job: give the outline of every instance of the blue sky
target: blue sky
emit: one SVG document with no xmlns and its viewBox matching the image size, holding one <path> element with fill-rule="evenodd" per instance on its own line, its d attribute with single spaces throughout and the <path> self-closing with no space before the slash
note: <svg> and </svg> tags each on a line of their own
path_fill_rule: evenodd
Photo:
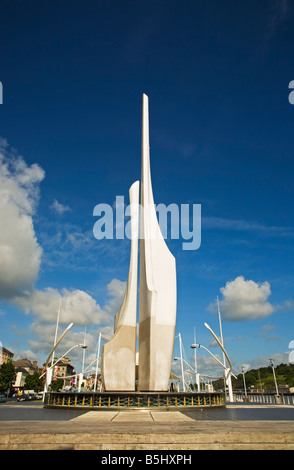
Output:
<svg viewBox="0 0 294 470">
<path fill-rule="evenodd" d="M 277 362 L 287 362 L 289 342 L 294 338 L 293 211 L 294 144 L 293 140 L 294 106 L 289 103 L 289 82 L 294 79 L 293 56 L 294 7 L 290 1 L 261 0 L 257 2 L 211 1 L 117 1 L 25 2 L 2 0 L 0 10 L 0 80 L 3 86 L 3 103 L 0 107 L 1 199 L 0 272 L 0 341 L 18 356 L 44 361 L 52 344 L 59 294 L 65 303 L 59 332 L 72 320 L 74 325 L 64 344 L 64 348 L 82 340 L 86 325 L 88 342 L 87 361 L 94 357 L 99 330 L 109 337 L 128 273 L 130 240 L 96 240 L 93 235 L 93 208 L 100 203 L 113 204 L 117 195 L 123 195 L 128 202 L 128 189 L 141 175 L 141 117 L 142 93 L 149 95 L 151 164 L 155 203 L 202 204 L 202 242 L 199 251 L 182 251 L 182 240 L 166 240 L 177 261 L 178 307 L 176 332 L 181 334 L 188 359 L 195 326 L 198 341 L 208 347 L 212 338 L 204 326 L 205 321 L 218 333 L 218 321 L 213 304 L 219 295 L 226 346 L 237 372 L 241 363 L 252 367 L 268 365 L 267 357 L 274 357 Z M 199 367 L 212 367 L 199 352 Z"/>
</svg>

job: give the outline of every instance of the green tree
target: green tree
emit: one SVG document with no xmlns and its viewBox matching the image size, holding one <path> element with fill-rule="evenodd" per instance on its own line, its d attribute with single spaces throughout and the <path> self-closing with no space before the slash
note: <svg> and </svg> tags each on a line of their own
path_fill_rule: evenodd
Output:
<svg viewBox="0 0 294 470">
<path fill-rule="evenodd" d="M 263 367 L 259 369 L 254 369 L 247 371 L 245 375 L 247 388 L 253 385 L 256 389 L 261 387 L 260 382 L 262 383 L 262 388 L 274 388 L 275 386 L 272 368 L 271 365 L 267 367 Z M 290 364 L 281 364 L 276 366 L 275 370 L 278 386 L 287 385 L 290 387 L 294 387 L 294 365 Z M 233 389 L 243 389 L 243 378 L 242 374 L 238 374 L 237 379 L 232 378 Z M 223 380 L 221 379 L 214 382 L 213 384 L 216 390 L 223 389 Z"/>
<path fill-rule="evenodd" d="M 63 384 L 64 380 L 62 379 L 58 379 L 56 380 L 51 382 L 50 388 L 51 386 L 51 391 L 57 391 L 61 389 L 62 389 Z"/>
<path fill-rule="evenodd" d="M 26 377 L 24 387 L 29 390 L 33 390 L 37 392 L 38 392 L 44 388 L 44 384 L 42 380 L 41 378 L 40 380 L 40 374 L 37 372 L 35 372 L 35 373 Z"/>
<path fill-rule="evenodd" d="M 3 363 L 0 367 L 0 391 L 7 393 L 9 393 L 9 392 L 11 388 L 13 379 L 15 375 L 15 368 L 12 362 L 8 361 L 7 363 Z"/>
</svg>

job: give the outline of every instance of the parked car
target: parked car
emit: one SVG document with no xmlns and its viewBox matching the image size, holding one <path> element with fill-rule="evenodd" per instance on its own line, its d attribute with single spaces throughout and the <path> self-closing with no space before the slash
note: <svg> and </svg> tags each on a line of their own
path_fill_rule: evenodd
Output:
<svg viewBox="0 0 294 470">
<path fill-rule="evenodd" d="M 26 394 L 21 394 L 23 395 L 19 395 L 17 398 L 17 401 L 21 402 L 26 401 L 30 400 L 29 399 L 28 395 Z"/>
<path fill-rule="evenodd" d="M 28 396 L 28 400 L 35 400 L 36 398 L 36 394 L 34 393 L 29 393 Z"/>
<path fill-rule="evenodd" d="M 7 398 L 5 394 L 4 393 L 0 393 L 0 403 L 3 403 L 7 401 Z"/>
</svg>

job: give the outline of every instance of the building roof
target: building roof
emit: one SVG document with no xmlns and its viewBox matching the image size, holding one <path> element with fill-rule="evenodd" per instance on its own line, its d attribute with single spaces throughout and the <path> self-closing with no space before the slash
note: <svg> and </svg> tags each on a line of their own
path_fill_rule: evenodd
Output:
<svg viewBox="0 0 294 470">
<path fill-rule="evenodd" d="M 2 347 L 2 351 L 10 355 L 14 356 L 14 353 L 7 349 L 8 348 Z"/>
<path fill-rule="evenodd" d="M 24 368 L 22 367 L 16 367 L 15 369 L 16 373 L 21 372 L 21 373 L 29 375 L 28 371 Z"/>
</svg>

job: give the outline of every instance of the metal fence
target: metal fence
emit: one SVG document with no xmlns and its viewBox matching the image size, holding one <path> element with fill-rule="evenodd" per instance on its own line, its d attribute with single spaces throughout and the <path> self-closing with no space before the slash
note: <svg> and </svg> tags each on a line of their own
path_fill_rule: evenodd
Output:
<svg viewBox="0 0 294 470">
<path fill-rule="evenodd" d="M 277 403 L 286 405 L 290 405 L 294 406 L 294 394 L 280 394 L 278 399 L 276 399 L 276 395 L 274 394 L 252 393 L 247 393 L 247 397 L 249 401 L 253 403 L 270 404 L 277 404 Z M 234 396 L 236 396 L 236 401 L 242 401 L 246 400 L 245 393 L 238 393 Z"/>
<path fill-rule="evenodd" d="M 45 394 L 44 405 L 47 408 L 59 408 L 63 407 L 70 408 L 82 408 L 115 410 L 124 409 L 161 409 L 176 410 L 186 408 L 211 407 L 225 406 L 225 398 L 223 393 L 158 393 L 154 392 L 146 393 L 136 393 L 94 392 L 49 392 Z"/>
</svg>

